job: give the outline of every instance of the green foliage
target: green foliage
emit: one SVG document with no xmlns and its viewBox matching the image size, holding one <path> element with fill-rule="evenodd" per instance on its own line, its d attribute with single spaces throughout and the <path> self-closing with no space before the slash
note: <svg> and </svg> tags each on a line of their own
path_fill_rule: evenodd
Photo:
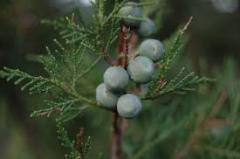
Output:
<svg viewBox="0 0 240 159">
<path fill-rule="evenodd" d="M 66 122 L 76 118 L 87 109 L 92 108 L 104 108 L 97 104 L 95 100 L 96 74 L 102 70 L 97 67 L 106 56 L 111 56 L 110 50 L 114 50 L 116 48 L 115 44 L 118 37 L 119 25 L 119 19 L 117 15 L 118 10 L 123 6 L 126 1 L 115 0 L 114 4 L 111 8 L 107 7 L 107 0 L 98 0 L 94 5 L 93 23 L 90 25 L 85 24 L 77 13 L 55 20 L 44 20 L 43 22 L 52 26 L 59 31 L 60 36 L 59 40 L 53 39 L 56 48 L 52 49 L 46 48 L 47 54 L 35 57 L 35 60 L 42 64 L 46 75 L 38 75 L 34 76 L 17 69 L 3 68 L 0 72 L 0 76 L 8 81 L 13 81 L 17 85 L 21 85 L 21 90 L 27 90 L 31 93 L 45 94 L 45 106 L 31 114 L 32 117 L 48 117 L 52 116 L 56 118 L 58 123 L 58 137 L 64 147 L 71 151 L 66 155 L 66 159 L 84 159 L 91 148 L 91 138 L 85 139 L 81 130 L 76 140 L 69 139 L 67 132 L 63 127 L 61 122 Z M 203 83 L 215 81 L 205 77 L 201 77 L 192 72 L 188 72 L 185 68 L 180 68 L 180 70 L 172 76 L 168 76 L 178 56 L 182 53 L 187 39 L 184 33 L 191 22 L 191 18 L 188 23 L 165 41 L 166 52 L 161 60 L 158 64 L 157 72 L 150 84 L 148 94 L 142 98 L 146 100 L 143 113 L 131 126 L 125 137 L 123 146 L 126 158 L 140 159 L 141 158 L 154 158 L 154 154 L 160 153 L 167 158 L 177 157 L 183 146 L 183 156 L 190 154 L 195 157 L 202 158 L 209 158 L 209 153 L 217 154 L 219 156 L 225 156 L 231 158 L 239 158 L 238 140 L 239 127 L 235 127 L 230 131 L 234 135 L 229 135 L 225 143 L 215 143 L 215 140 L 207 133 L 212 127 L 202 130 L 201 126 L 210 121 L 209 114 L 211 114 L 212 106 L 219 94 L 219 89 L 214 92 L 207 90 L 203 92 L 211 97 L 192 97 L 190 91 L 198 91 L 197 86 L 201 87 Z M 239 104 L 240 98 L 236 90 L 226 90 L 230 100 L 230 107 L 225 111 L 216 112 L 213 117 L 218 119 L 221 113 L 221 118 L 230 119 L 236 122 L 239 109 Z M 193 151 L 192 145 L 188 146 L 188 142 L 192 140 L 196 131 L 200 129 L 203 132 L 198 140 L 203 139 L 198 144 L 198 151 Z M 186 94 L 186 96 L 180 97 L 176 94 Z M 159 153 L 157 150 L 160 147 L 162 149 Z M 160 102 L 153 101 L 160 98 Z M 224 81 L 231 83 L 231 80 Z M 210 104 L 205 102 L 210 100 Z"/>
<path fill-rule="evenodd" d="M 49 92 L 52 88 L 51 82 L 48 79 L 41 76 L 36 76 L 38 77 L 33 76 L 21 71 L 18 69 L 12 69 L 5 67 L 4 68 L 4 69 L 0 71 L 0 75 L 2 78 L 6 78 L 6 81 L 14 80 L 14 84 L 17 85 L 22 85 L 21 90 L 29 89 L 27 90 L 31 93 L 45 93 Z"/>
<path fill-rule="evenodd" d="M 150 86 L 150 90 L 147 95 L 147 96 L 142 99 L 154 99 L 166 94 L 172 93 L 181 94 L 185 94 L 190 91 L 194 91 L 197 90 L 193 87 L 200 85 L 199 84 L 212 82 L 215 80 L 208 78 L 204 77 L 200 77 L 194 74 L 194 72 L 186 73 L 185 72 L 185 68 L 183 67 L 176 76 L 172 79 L 168 81 L 163 78 L 158 79 L 158 78 L 153 81 Z"/>
<path fill-rule="evenodd" d="M 93 16 L 92 25 L 85 25 L 83 21 L 81 20 L 80 16 L 76 16 L 76 14 L 74 14 L 70 17 L 61 18 L 53 21 L 45 20 L 43 22 L 51 25 L 57 29 L 62 31 L 59 32 L 61 37 L 66 40 L 67 45 L 73 43 L 84 47 L 94 54 L 107 56 L 105 50 L 106 52 L 113 43 L 114 43 L 117 38 L 119 28 L 118 26 L 119 22 L 119 18 L 116 17 L 118 11 L 123 5 L 126 1 L 119 2 L 116 0 L 113 8 L 110 13 L 106 14 L 107 5 L 106 0 L 100 0 L 93 4 L 94 12 Z"/>
<path fill-rule="evenodd" d="M 67 132 L 61 123 L 58 123 L 57 126 L 58 139 L 60 140 L 62 146 L 68 149 L 69 149 L 70 152 L 67 154 L 65 156 L 66 159 L 85 159 L 86 157 L 86 156 L 91 149 L 91 138 L 89 137 L 87 137 L 86 141 L 85 141 L 83 129 L 80 129 L 79 135 L 78 133 L 76 139 L 77 140 L 72 140 L 68 137 L 68 133 Z"/>
<path fill-rule="evenodd" d="M 66 79 L 66 84 L 64 81 L 65 75 L 60 76 L 56 72 L 56 76 L 55 73 L 56 69 L 52 71 L 50 70 L 52 77 L 47 78 L 40 76 L 33 76 L 19 70 L 15 69 L 4 68 L 0 73 L 2 78 L 6 78 L 7 81 L 13 80 L 16 85 L 22 84 L 21 90 L 27 90 L 31 93 L 43 94 L 41 93 L 49 94 L 49 99 L 45 101 L 47 108 L 35 111 L 30 115 L 33 117 L 41 116 L 46 116 L 48 117 L 53 114 L 59 114 L 58 120 L 65 121 L 72 119 L 78 115 L 84 110 L 91 106 L 96 106 L 96 103 L 94 101 L 82 96 L 77 92 L 73 86 L 74 80 L 70 86 Z M 81 73 L 86 75 L 86 72 Z M 59 67 L 63 67 L 60 64 Z M 50 57 L 48 60 L 51 61 Z"/>
<path fill-rule="evenodd" d="M 153 79 L 150 84 L 148 93 L 144 99 L 154 99 L 166 94 L 171 93 L 177 93 L 184 94 L 189 91 L 193 91 L 195 86 L 196 86 L 202 83 L 206 83 L 210 82 L 215 80 L 213 80 L 205 77 L 200 77 L 196 75 L 192 72 L 188 73 L 186 73 L 185 68 L 181 68 L 177 74 L 173 77 L 171 79 L 167 79 L 167 75 L 170 70 L 171 67 L 177 59 L 177 58 L 182 51 L 183 51 L 184 45 L 186 41 L 184 34 L 190 24 L 192 20 L 192 16 L 188 22 L 183 28 L 178 31 L 165 43 L 166 49 L 165 53 L 163 57 L 158 64 L 159 68 L 158 67 L 158 72 Z"/>
<path fill-rule="evenodd" d="M 235 75 L 232 62 L 228 62 L 218 73 L 217 79 L 215 85 L 210 88 L 206 88 L 204 84 L 198 89 L 199 95 L 195 96 L 189 94 L 184 96 L 177 96 L 175 93 L 170 96 L 163 96 L 158 100 L 153 103 L 149 102 L 145 102 L 145 108 L 141 117 L 129 126 L 130 128 L 125 137 L 124 149 L 126 153 L 126 158 L 141 159 L 150 159 L 159 156 L 166 158 L 173 158 L 180 159 L 184 158 L 197 159 L 212 158 L 223 159 L 230 158 L 232 159 L 239 158 L 239 117 L 235 114 L 238 114 L 240 105 L 239 90 L 240 86 L 238 82 L 238 78 Z"/>
</svg>

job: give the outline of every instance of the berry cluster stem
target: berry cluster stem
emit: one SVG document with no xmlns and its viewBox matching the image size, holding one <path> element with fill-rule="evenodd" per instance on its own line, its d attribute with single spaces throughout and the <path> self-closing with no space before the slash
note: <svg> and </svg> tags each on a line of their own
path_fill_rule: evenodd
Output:
<svg viewBox="0 0 240 159">
<path fill-rule="evenodd" d="M 119 39 L 118 46 L 118 65 L 124 67 L 128 66 L 127 65 L 128 57 L 127 53 L 128 55 L 128 41 L 126 37 L 127 37 L 127 29 L 123 23 L 124 22 L 120 21 Z"/>
<path fill-rule="evenodd" d="M 119 116 L 117 112 L 114 112 L 113 117 L 112 128 L 113 126 L 112 139 L 112 144 L 111 159 L 120 159 L 121 157 L 121 148 L 122 142 L 121 144 L 122 140 L 122 125 L 123 119 L 120 117 Z"/>
<path fill-rule="evenodd" d="M 117 112 L 116 111 L 113 115 L 113 119 L 112 128 L 113 128 L 112 133 L 112 144 L 111 159 L 121 159 L 121 154 L 122 136 L 124 123 L 124 119 L 119 116 Z M 118 48 L 117 65 L 121 66 L 125 68 L 127 67 L 128 61 L 128 56 L 129 48 L 128 50 L 129 44 L 128 46 L 129 41 L 128 34 L 128 30 L 124 24 L 123 21 L 120 21 L 119 39 L 118 44 Z"/>
<path fill-rule="evenodd" d="M 123 118 L 120 117 L 117 112 L 114 112 L 113 116 L 112 129 L 113 127 L 112 134 L 112 142 L 111 149 L 112 147 L 111 155 L 111 159 L 121 159 L 121 152 L 122 132 Z M 122 21 L 120 23 L 119 37 L 118 46 L 118 55 L 117 60 L 118 58 L 117 64 L 125 68 L 127 65 L 127 56 L 125 50 L 126 46 L 125 31 L 125 27 Z"/>
<path fill-rule="evenodd" d="M 123 21 L 120 21 L 120 26 L 119 35 L 118 40 L 119 38 L 118 44 L 118 48 L 117 65 L 126 68 L 128 64 L 128 58 L 131 56 L 135 56 L 131 54 L 135 53 L 134 52 L 135 47 L 138 40 L 138 37 L 135 31 L 136 30 L 132 30 L 124 25 Z M 114 112 L 113 116 L 112 129 L 113 127 L 112 134 L 112 144 L 111 159 L 121 159 L 121 153 L 122 137 L 123 133 L 126 128 L 128 124 L 127 120 L 119 116 L 117 112 Z"/>
</svg>

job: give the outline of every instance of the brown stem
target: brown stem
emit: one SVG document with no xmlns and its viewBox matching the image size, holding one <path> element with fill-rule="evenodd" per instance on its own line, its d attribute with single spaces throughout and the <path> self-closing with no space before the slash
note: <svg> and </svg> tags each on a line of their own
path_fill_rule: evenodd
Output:
<svg viewBox="0 0 240 159">
<path fill-rule="evenodd" d="M 136 44 L 138 40 L 138 37 L 135 31 L 133 30 L 131 30 L 124 25 L 122 21 L 120 23 L 119 39 L 118 44 L 118 56 L 117 65 L 126 68 L 128 64 L 128 57 L 133 55 Z M 120 117 L 117 112 L 114 112 L 113 116 L 113 120 L 112 127 L 113 127 L 112 134 L 112 144 L 111 159 L 121 159 L 121 148 L 122 138 L 123 132 L 127 129 L 128 123 L 128 121 L 127 120 Z"/>
<path fill-rule="evenodd" d="M 121 147 L 122 133 L 122 129 L 121 127 L 123 120 L 117 113 L 116 111 L 113 115 L 113 121 L 112 125 L 113 129 L 112 136 L 112 144 L 111 159 L 120 159 L 121 157 Z"/>
<path fill-rule="evenodd" d="M 124 67 L 126 67 L 127 63 L 126 64 L 127 60 L 127 53 L 129 53 L 125 51 L 128 49 L 127 46 L 127 42 L 126 38 L 127 34 L 127 29 L 121 20 L 120 25 L 119 37 L 118 48 L 118 65 Z"/>
<path fill-rule="evenodd" d="M 113 127 L 112 134 L 112 141 L 111 159 L 121 159 L 121 149 L 122 131 L 122 127 L 123 119 L 119 116 L 117 112 L 114 112 L 113 116 L 112 129 Z M 120 24 L 119 38 L 118 47 L 118 65 L 121 66 L 126 67 L 126 63 L 127 59 L 126 59 L 125 44 L 125 31 L 124 33 L 125 27 L 124 25 L 121 21 Z"/>
<path fill-rule="evenodd" d="M 138 35 L 134 29 L 132 32 L 131 30 L 131 38 L 129 40 L 129 56 L 131 57 L 135 57 L 136 55 L 136 51 L 135 51 L 138 40 Z"/>
</svg>

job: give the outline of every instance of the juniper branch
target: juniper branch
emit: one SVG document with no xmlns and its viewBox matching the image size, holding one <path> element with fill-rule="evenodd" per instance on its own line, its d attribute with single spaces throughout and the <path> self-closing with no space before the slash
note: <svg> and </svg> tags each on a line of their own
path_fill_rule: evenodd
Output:
<svg viewBox="0 0 240 159">
<path fill-rule="evenodd" d="M 62 82 L 58 81 L 54 79 L 45 78 L 41 76 L 37 76 L 37 77 L 30 75 L 17 69 L 12 69 L 5 67 L 4 66 L 4 70 L 0 71 L 0 75 L 2 78 L 6 78 L 7 81 L 14 80 L 15 80 L 14 84 L 22 84 L 25 80 L 25 84 L 21 87 L 21 90 L 26 90 L 24 89 L 28 88 L 30 92 L 36 91 L 41 92 L 46 92 L 50 90 L 50 88 L 53 88 L 53 86 L 59 88 L 68 94 L 74 97 L 80 101 L 86 102 L 87 103 L 92 106 L 97 106 L 97 103 L 81 95 L 77 92 L 73 90 L 66 85 Z"/>
</svg>

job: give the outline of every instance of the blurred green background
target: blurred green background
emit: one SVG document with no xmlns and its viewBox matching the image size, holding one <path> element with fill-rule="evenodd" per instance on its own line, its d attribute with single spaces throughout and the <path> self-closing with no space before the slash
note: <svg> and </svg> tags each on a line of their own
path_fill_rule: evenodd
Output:
<svg viewBox="0 0 240 159">
<path fill-rule="evenodd" d="M 162 24 L 157 37 L 163 40 L 168 38 L 176 30 L 178 26 L 186 22 L 189 17 L 193 15 L 194 19 L 188 31 L 189 39 L 184 56 L 180 61 L 178 65 L 185 65 L 191 68 L 197 73 L 211 77 L 217 77 L 228 82 L 238 81 L 240 53 L 240 0 L 166 0 L 166 5 L 164 9 L 165 18 L 161 20 Z M 81 12 L 87 15 L 91 14 L 89 8 L 89 2 L 85 1 L 67 0 L 0 0 L 0 69 L 4 66 L 8 66 L 12 68 L 20 68 L 33 74 L 37 74 L 41 71 L 40 66 L 35 63 L 29 61 L 27 55 L 32 54 L 41 54 L 45 52 L 45 45 L 51 46 L 52 39 L 58 36 L 56 32 L 52 28 L 40 24 L 41 19 L 46 18 L 53 19 L 68 14 L 75 8 L 80 8 Z M 48 119 L 33 119 L 28 116 L 33 110 L 41 106 L 42 100 L 37 96 L 29 96 L 26 92 L 22 92 L 12 84 L 0 79 L 0 159 L 45 159 L 64 158 L 64 151 L 57 140 L 55 122 Z M 107 154 L 110 142 L 109 132 L 110 132 L 111 115 L 107 114 L 105 118 L 92 120 L 91 113 L 69 124 L 68 127 L 73 135 L 76 134 L 79 128 L 84 127 L 87 135 L 92 135 L 94 142 L 94 150 L 97 152 L 102 152 Z M 225 88 L 224 81 L 218 82 L 219 88 Z M 211 98 L 206 95 L 200 99 L 206 102 Z M 231 70 L 228 69 L 228 65 L 231 65 Z M 235 73 L 229 73 L 232 69 Z"/>
</svg>

